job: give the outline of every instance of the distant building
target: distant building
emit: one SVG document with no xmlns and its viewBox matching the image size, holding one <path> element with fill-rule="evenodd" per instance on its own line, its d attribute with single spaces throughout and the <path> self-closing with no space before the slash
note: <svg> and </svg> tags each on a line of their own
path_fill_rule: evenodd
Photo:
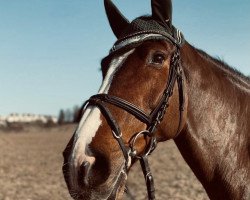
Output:
<svg viewBox="0 0 250 200">
<path fill-rule="evenodd" d="M 6 127 L 7 126 L 6 117 L 0 116 L 0 127 Z"/>
<path fill-rule="evenodd" d="M 57 117 L 46 115 L 40 115 L 27 113 L 21 114 L 15 113 L 13 113 L 9 115 L 4 117 L 2 116 L 0 116 L 0 126 L 5 126 L 9 123 L 32 123 L 39 122 L 45 124 L 51 122 L 56 124 L 58 121 Z"/>
</svg>

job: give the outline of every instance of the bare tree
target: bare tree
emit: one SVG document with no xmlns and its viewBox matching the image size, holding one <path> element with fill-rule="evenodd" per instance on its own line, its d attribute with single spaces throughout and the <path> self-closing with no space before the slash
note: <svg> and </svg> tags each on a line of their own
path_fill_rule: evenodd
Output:
<svg viewBox="0 0 250 200">
<path fill-rule="evenodd" d="M 80 119 L 80 114 L 81 110 L 80 112 L 80 107 L 76 105 L 75 107 L 74 105 L 73 112 L 73 123 L 78 123 Z"/>
<path fill-rule="evenodd" d="M 58 120 L 58 124 L 61 125 L 65 123 L 65 114 L 62 108 L 59 112 Z"/>
</svg>

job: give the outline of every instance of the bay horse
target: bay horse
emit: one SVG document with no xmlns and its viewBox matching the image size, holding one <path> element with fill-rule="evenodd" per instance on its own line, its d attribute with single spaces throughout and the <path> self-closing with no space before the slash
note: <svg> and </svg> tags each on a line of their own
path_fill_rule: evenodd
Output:
<svg viewBox="0 0 250 200">
<path fill-rule="evenodd" d="M 172 25 L 172 0 L 151 0 L 152 15 L 139 17 L 130 22 L 125 18 L 111 0 L 103 0 L 110 25 L 117 39 L 108 56 L 101 61 L 103 81 L 98 94 L 93 96 L 83 105 L 82 116 L 79 125 L 64 151 L 64 159 L 63 172 L 71 197 L 77 200 L 119 200 L 123 197 L 128 172 L 136 161 L 139 160 L 144 174 L 149 199 L 155 199 L 153 178 L 148 161 L 148 157 L 156 147 L 158 142 L 173 139 L 183 157 L 205 189 L 210 199 L 217 200 L 250 200 L 250 80 L 223 62 L 190 45 L 179 30 Z"/>
</svg>

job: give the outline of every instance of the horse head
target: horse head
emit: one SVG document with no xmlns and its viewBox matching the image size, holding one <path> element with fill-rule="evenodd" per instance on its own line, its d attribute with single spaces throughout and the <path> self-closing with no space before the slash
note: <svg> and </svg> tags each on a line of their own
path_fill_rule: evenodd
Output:
<svg viewBox="0 0 250 200">
<path fill-rule="evenodd" d="M 80 123 L 64 152 L 64 174 L 71 196 L 76 199 L 121 199 L 123 194 L 128 173 L 130 168 L 137 160 L 141 161 L 144 173 L 149 185 L 149 190 L 152 189 L 151 177 L 147 177 L 148 170 L 147 157 L 154 149 L 157 143 L 163 141 L 174 138 L 179 134 L 185 124 L 187 102 L 185 88 L 185 81 L 182 70 L 180 58 L 180 49 L 184 41 L 182 34 L 172 25 L 172 5 L 170 0 L 151 0 L 152 15 L 139 17 L 130 22 L 126 19 L 110 0 L 104 0 L 105 8 L 110 25 L 117 39 L 108 56 L 103 59 L 101 65 L 103 81 L 98 94 L 91 97 L 84 105 Z"/>
</svg>

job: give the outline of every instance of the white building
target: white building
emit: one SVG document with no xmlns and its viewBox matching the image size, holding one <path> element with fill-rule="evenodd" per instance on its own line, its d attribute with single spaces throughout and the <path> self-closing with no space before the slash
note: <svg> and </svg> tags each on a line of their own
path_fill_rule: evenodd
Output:
<svg viewBox="0 0 250 200">
<path fill-rule="evenodd" d="M 0 126 L 6 126 L 7 123 L 29 123 L 40 122 L 45 124 L 49 122 L 50 121 L 54 122 L 52 123 L 57 123 L 58 121 L 57 117 L 45 115 L 40 115 L 27 113 L 23 114 L 13 113 L 5 117 L 0 116 Z"/>
<path fill-rule="evenodd" d="M 7 125 L 6 118 L 7 117 L 0 116 L 0 127 L 3 126 L 5 127 Z"/>
</svg>

